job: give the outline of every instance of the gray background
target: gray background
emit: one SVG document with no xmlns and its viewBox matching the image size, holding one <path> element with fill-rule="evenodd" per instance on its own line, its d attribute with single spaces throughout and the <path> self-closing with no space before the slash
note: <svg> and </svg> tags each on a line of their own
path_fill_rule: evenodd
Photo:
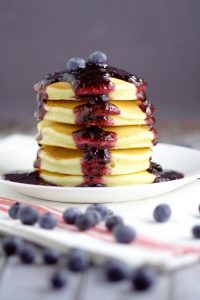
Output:
<svg viewBox="0 0 200 300">
<path fill-rule="evenodd" d="M 149 97 L 157 108 L 157 119 L 162 120 L 182 120 L 195 121 L 199 120 L 200 108 L 200 94 L 199 90 L 200 80 L 200 37 L 199 33 L 200 23 L 200 0 L 84 0 L 80 1 L 74 0 L 0 0 L 0 119 L 11 121 L 25 121 L 33 119 L 33 113 L 36 105 L 32 85 L 50 71 L 62 70 L 68 58 L 75 56 L 86 56 L 95 50 L 102 50 L 106 52 L 112 65 L 124 68 L 144 77 L 149 83 Z"/>
</svg>

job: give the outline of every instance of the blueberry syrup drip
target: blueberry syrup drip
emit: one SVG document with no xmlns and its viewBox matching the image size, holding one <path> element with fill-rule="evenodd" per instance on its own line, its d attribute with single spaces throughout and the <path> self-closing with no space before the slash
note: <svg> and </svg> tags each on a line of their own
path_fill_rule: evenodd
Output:
<svg viewBox="0 0 200 300">
<path fill-rule="evenodd" d="M 152 144 L 153 146 L 157 145 L 158 141 L 158 133 L 155 128 L 154 128 L 150 126 L 150 129 L 154 135 L 154 140 L 153 138 Z"/>
<path fill-rule="evenodd" d="M 83 175 L 87 177 L 89 173 L 91 175 L 89 176 L 97 177 L 101 177 L 104 175 L 109 175 L 110 171 L 107 165 L 111 162 L 112 156 L 109 150 L 107 149 L 99 149 L 95 147 L 92 147 L 87 150 L 84 151 L 83 157 L 81 161 L 81 166 Z"/>
<path fill-rule="evenodd" d="M 34 89 L 36 93 L 39 93 L 43 100 L 48 98 L 47 92 L 46 94 L 46 89 L 48 85 L 58 82 L 65 81 L 63 78 L 63 73 L 64 75 L 65 71 L 59 71 L 61 72 L 56 72 L 47 74 L 44 79 L 40 81 L 36 84 L 34 85 Z"/>
<path fill-rule="evenodd" d="M 146 118 L 145 120 L 147 125 L 153 126 L 151 125 L 155 124 L 155 117 L 154 119 L 155 108 L 153 104 L 146 99 L 146 100 L 140 103 L 139 106 L 142 111 L 146 114 Z"/>
<path fill-rule="evenodd" d="M 46 87 L 51 84 L 58 82 L 70 82 L 72 86 L 77 97 L 81 97 L 82 98 L 93 95 L 108 95 L 114 88 L 114 84 L 110 81 L 110 77 L 117 78 L 131 83 L 136 86 L 137 90 L 137 99 L 144 100 L 146 99 L 146 91 L 147 83 L 142 79 L 126 71 L 110 66 L 105 65 L 101 66 L 87 65 L 87 67 L 78 71 L 73 73 L 69 73 L 65 70 L 66 71 L 57 72 L 48 74 L 46 77 L 34 86 L 35 91 L 43 95 L 44 99 L 47 99 L 48 97 L 46 93 Z"/>
<path fill-rule="evenodd" d="M 75 123 L 78 125 L 89 126 L 93 125 L 102 126 L 108 126 L 113 125 L 114 121 L 110 119 L 109 118 L 110 115 L 119 115 L 120 111 L 118 107 L 113 104 L 109 101 L 109 97 L 106 95 L 98 95 L 100 96 L 92 97 L 88 98 L 88 102 L 85 104 L 76 106 L 73 111 L 76 118 Z"/>
<path fill-rule="evenodd" d="M 87 126 L 83 128 L 75 131 L 72 134 L 74 141 L 78 149 L 85 151 L 86 151 L 91 148 L 89 147 L 94 147 L 102 149 L 109 149 L 114 147 L 116 143 L 117 139 L 117 134 L 114 132 L 103 130 L 101 127 L 97 126 Z"/>
<path fill-rule="evenodd" d="M 163 168 L 158 164 L 154 162 L 151 162 L 151 165 L 148 171 L 151 173 L 153 173 L 156 177 L 154 181 L 154 183 L 163 182 L 165 182 L 179 179 L 184 178 L 184 174 L 181 173 L 176 171 L 170 170 L 163 170 Z"/>
<path fill-rule="evenodd" d="M 107 71 L 106 67 L 90 65 L 87 65 L 87 67 L 71 74 L 67 73 L 65 73 L 63 77 L 66 81 L 70 82 L 74 90 L 76 96 L 80 98 L 89 97 L 92 95 L 108 95 L 115 88 L 114 84 L 110 81 L 110 75 Z"/>
<path fill-rule="evenodd" d="M 47 112 L 45 108 L 45 104 L 47 100 L 44 99 L 42 94 L 37 94 L 36 98 L 37 104 L 37 109 L 35 113 L 35 115 L 34 115 L 37 120 L 43 120 Z"/>
<path fill-rule="evenodd" d="M 141 78 L 135 75 L 124 70 L 120 69 L 110 66 L 107 67 L 107 72 L 109 73 L 111 77 L 117 78 L 128 82 L 134 84 L 136 87 L 137 91 L 136 96 L 137 94 L 137 99 L 144 100 L 146 99 L 146 91 L 147 83 Z"/>
</svg>

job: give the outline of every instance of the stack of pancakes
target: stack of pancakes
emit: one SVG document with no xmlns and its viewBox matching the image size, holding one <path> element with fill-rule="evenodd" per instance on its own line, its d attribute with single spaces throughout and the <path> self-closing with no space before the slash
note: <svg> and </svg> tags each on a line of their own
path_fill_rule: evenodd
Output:
<svg viewBox="0 0 200 300">
<path fill-rule="evenodd" d="M 114 89 L 108 93 L 110 111 L 109 109 L 99 110 L 100 117 L 94 117 L 95 104 L 92 109 L 87 107 L 88 100 L 87 97 L 83 99 L 76 96 L 71 84 L 67 81 L 50 83 L 45 86 L 45 91 L 36 88 L 39 101 L 40 101 L 37 113 L 38 120 L 39 118 L 37 139 L 40 146 L 35 164 L 35 168 L 39 173 L 40 178 L 52 184 L 63 186 L 118 186 L 149 183 L 155 182 L 155 175 L 149 170 L 152 153 L 152 148 L 156 141 L 156 132 L 151 125 L 155 122 L 153 116 L 154 108 L 147 100 L 139 100 L 136 86 L 132 83 L 112 77 L 109 79 L 114 85 Z M 97 100 L 96 107 L 100 104 Z"/>
</svg>

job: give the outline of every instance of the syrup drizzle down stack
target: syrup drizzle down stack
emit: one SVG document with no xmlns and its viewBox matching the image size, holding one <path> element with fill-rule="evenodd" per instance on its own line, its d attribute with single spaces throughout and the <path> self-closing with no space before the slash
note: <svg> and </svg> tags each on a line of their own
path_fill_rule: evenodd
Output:
<svg viewBox="0 0 200 300">
<path fill-rule="evenodd" d="M 71 133 L 75 146 L 82 153 L 80 161 L 82 176 L 82 181 L 77 185 L 82 186 L 106 186 L 105 176 L 112 176 L 110 165 L 113 159 L 112 150 L 116 148 L 123 149 L 117 146 L 118 136 L 115 121 L 115 116 L 119 116 L 121 113 L 119 102 L 113 101 L 110 97 L 111 93 L 116 89 L 115 83 L 110 79 L 114 78 L 132 84 L 135 91 L 136 98 L 128 101 L 136 101 L 138 108 L 146 115 L 142 123 L 136 123 L 133 127 L 147 126 L 146 131 L 150 131 L 153 136 L 151 141 L 150 150 L 157 142 L 157 133 L 153 126 L 155 122 L 154 114 L 155 108 L 146 97 L 146 82 L 142 79 L 127 72 L 107 65 L 107 59 L 104 53 L 98 52 L 94 52 L 86 62 L 81 59 L 72 59 L 68 61 L 67 69 L 63 71 L 48 75 L 46 78 L 35 85 L 35 89 L 37 96 L 38 108 L 36 112 L 36 118 L 40 121 L 48 119 L 48 111 L 46 107 L 53 104 L 49 102 L 56 102 L 49 98 L 47 88 L 55 83 L 66 82 L 70 84 L 73 90 L 74 94 L 70 102 L 74 101 L 72 111 L 74 119 L 74 123 L 67 119 L 59 123 L 64 128 L 68 128 L 69 124 L 73 124 L 74 128 Z M 47 179 L 43 175 L 43 171 L 42 162 L 40 154 L 44 146 L 52 147 L 57 147 L 59 153 L 61 145 L 54 142 L 46 143 L 41 129 L 37 136 L 38 143 L 41 147 L 34 165 L 39 175 L 43 179 Z M 153 175 L 151 180 L 147 182 L 138 182 L 141 183 L 150 183 L 156 181 L 162 172 L 155 164 L 151 168 L 151 157 L 148 158 L 149 164 L 143 171 Z M 50 126 L 59 126 L 57 120 L 51 119 Z M 143 146 L 133 145 L 137 149 Z M 50 180 L 51 184 L 59 184 Z M 122 175 L 127 174 L 122 169 Z M 67 100 L 60 98 L 60 102 Z M 76 174 L 68 173 L 75 177 Z M 78 150 L 70 149 L 71 152 Z M 69 150 L 66 145 L 66 151 Z M 60 174 L 61 177 L 65 175 Z"/>
</svg>

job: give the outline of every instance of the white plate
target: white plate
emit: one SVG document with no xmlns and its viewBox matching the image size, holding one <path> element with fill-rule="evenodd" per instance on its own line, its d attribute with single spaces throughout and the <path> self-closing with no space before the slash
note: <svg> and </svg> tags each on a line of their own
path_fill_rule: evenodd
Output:
<svg viewBox="0 0 200 300">
<path fill-rule="evenodd" d="M 83 187 L 63 187 L 41 186 L 31 185 L 11 182 L 0 179 L 0 183 L 5 185 L 15 191 L 38 198 L 49 200 L 64 202 L 90 203 L 107 202 L 116 202 L 136 200 L 148 198 L 160 195 L 178 188 L 191 182 L 200 177 L 200 151 L 179 146 L 164 144 L 158 144 L 154 149 L 153 160 L 161 164 L 164 168 L 176 170 L 185 174 L 184 178 L 178 180 L 146 185 L 129 186 L 119 187 L 104 187 L 100 188 L 90 187 L 91 188 Z M 27 170 L 32 168 L 33 162 L 36 155 L 37 147 L 33 139 L 32 137 L 19 140 L 13 138 L 13 142 L 5 143 L 1 142 L 0 151 L 0 175 L 6 172 L 17 170 Z"/>
</svg>

